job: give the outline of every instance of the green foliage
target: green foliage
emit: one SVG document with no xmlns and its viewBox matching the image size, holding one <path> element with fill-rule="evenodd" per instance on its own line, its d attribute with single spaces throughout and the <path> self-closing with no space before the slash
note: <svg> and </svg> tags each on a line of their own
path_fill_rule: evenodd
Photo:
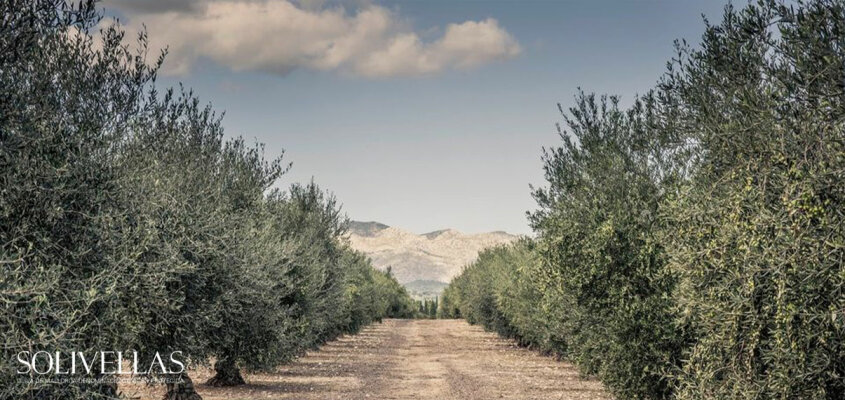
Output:
<svg viewBox="0 0 845 400">
<path fill-rule="evenodd" d="M 438 317 L 439 302 L 438 298 L 434 297 L 435 298 L 425 298 L 421 300 L 415 300 L 417 311 L 416 318 L 423 319 L 434 319 Z"/>
<path fill-rule="evenodd" d="M 135 292 L 152 299 L 162 296 L 166 276 L 182 266 L 162 264 L 159 275 L 145 275 L 126 241 L 129 220 L 118 168 L 118 152 L 127 124 L 141 103 L 141 89 L 154 77 L 156 66 L 148 66 L 119 45 L 123 34 L 113 29 L 104 30 L 102 51 L 95 52 L 88 38 L 66 34 L 94 26 L 99 19 L 91 2 L 71 6 L 59 1 L 22 2 L 7 1 L 0 3 L 3 20 L 0 30 L 0 193 L 0 341 L 4 342 L 0 374 L 0 397 L 66 399 L 115 396 L 114 386 L 91 384 L 58 384 L 21 382 L 15 374 L 14 355 L 23 350 L 76 351 L 122 348 L 134 342 L 134 333 L 143 330 L 139 305 L 123 301 L 124 293 Z"/>
<path fill-rule="evenodd" d="M 16 354 L 21 351 L 84 352 L 137 350 L 146 358 L 157 352 L 181 351 L 193 364 L 217 359 L 218 384 L 238 383 L 239 369 L 268 370 L 319 344 L 384 317 L 407 317 L 413 313 L 413 301 L 392 276 L 375 270 L 364 256 L 351 250 L 343 237 L 347 222 L 335 200 L 314 185 L 293 185 L 288 192 L 268 191 L 287 168 L 279 160 L 265 160 L 261 146 L 247 146 L 241 138 L 225 139 L 219 118 L 188 91 L 156 91 L 154 84 L 158 64 L 146 64 L 146 33 L 139 35 L 136 52 L 130 51 L 119 27 L 105 28 L 98 43 L 87 34 L 100 20 L 91 1 L 75 5 L 46 0 L 1 3 L 4 18 L 0 30 L 0 225 L 0 338 L 3 342 L 0 398 L 77 399 L 120 397 L 114 384 L 31 382 L 17 375 Z M 169 385 L 174 394 L 189 386 Z"/>
<path fill-rule="evenodd" d="M 666 369 L 674 366 L 678 361 L 683 340 L 682 332 L 674 327 L 674 304 L 670 295 L 677 279 L 667 267 L 664 248 L 658 239 L 660 204 L 666 193 L 671 193 L 676 177 L 671 159 L 663 154 L 661 145 L 667 141 L 655 118 L 660 110 L 651 94 L 638 101 L 627 111 L 621 111 L 615 98 L 597 100 L 594 96 L 581 94 L 566 118 L 568 128 L 562 147 L 547 151 L 545 169 L 549 187 L 534 192 L 541 209 L 530 217 L 538 236 L 538 249 L 544 263 L 537 270 L 544 298 L 541 304 L 556 320 L 565 341 L 565 354 L 589 373 L 598 375 L 610 389 L 625 398 L 660 398 L 669 395 L 671 384 L 664 376 Z"/>
<path fill-rule="evenodd" d="M 540 210 L 530 216 L 538 236 L 536 244 L 525 241 L 511 248 L 499 248 L 482 253 L 477 261 L 455 280 L 444 296 L 444 309 L 507 336 L 515 337 L 524 344 L 567 357 L 577 363 L 586 373 L 598 375 L 609 388 L 623 398 L 659 398 L 667 396 L 671 390 L 671 382 L 665 378 L 665 371 L 678 364 L 684 340 L 683 332 L 675 326 L 674 304 L 670 295 L 677 280 L 666 266 L 666 255 L 658 239 L 661 200 L 677 179 L 672 158 L 664 157 L 657 145 L 665 140 L 653 119 L 659 110 L 653 96 L 646 96 L 627 111 L 619 110 L 617 99 L 580 94 L 577 98 L 576 105 L 565 114 L 568 130 L 561 133 L 564 145 L 545 152 L 545 169 L 549 187 L 535 191 Z"/>
<path fill-rule="evenodd" d="M 534 195 L 542 208 L 530 216 L 538 235 L 536 243 L 525 241 L 511 248 L 499 248 L 485 252 L 451 284 L 461 289 L 446 291 L 444 305 L 453 310 L 453 297 L 459 299 L 457 309 L 460 316 L 531 346 L 569 358 L 585 372 L 599 376 L 609 389 L 624 398 L 661 398 L 669 395 L 672 385 L 664 373 L 679 363 L 684 338 L 683 331 L 675 326 L 675 310 L 671 295 L 676 279 L 666 265 L 665 252 L 659 241 L 661 200 L 677 180 L 672 158 L 664 157 L 656 144 L 665 140 L 653 119 L 659 110 L 652 95 L 636 101 L 629 111 L 620 110 L 617 99 L 580 94 L 574 107 L 564 114 L 569 130 L 560 132 L 564 146 L 546 151 L 544 159 L 548 188 L 536 190 Z"/>
<path fill-rule="evenodd" d="M 482 251 L 476 262 L 466 267 L 461 274 L 454 278 L 443 294 L 440 306 L 440 318 L 464 318 L 471 323 L 479 324 L 504 336 L 520 338 L 519 331 L 513 323 L 520 324 L 518 328 L 524 328 L 523 321 L 512 321 L 511 318 L 518 307 L 522 305 L 526 299 L 517 297 L 514 290 L 523 274 L 522 267 L 531 260 L 528 248 L 532 245 L 527 239 L 522 239 L 515 244 L 499 246 Z"/>
<path fill-rule="evenodd" d="M 738 10 L 728 7 L 720 25 L 708 25 L 701 49 L 681 48 L 681 55 L 664 84 L 677 116 L 676 128 L 687 141 L 695 143 L 695 175 L 670 204 L 671 229 L 666 238 L 673 268 L 682 276 L 676 297 L 682 308 L 684 321 L 693 327 L 698 340 L 689 350 L 680 376 L 679 399 L 760 398 L 836 399 L 845 397 L 845 229 L 845 141 L 842 119 L 845 114 L 842 75 L 845 53 L 840 44 L 845 30 L 845 5 L 837 1 L 818 1 L 786 6 L 767 1 Z"/>
<path fill-rule="evenodd" d="M 374 283 L 376 287 L 378 310 L 387 310 L 383 316 L 387 318 L 400 318 L 404 319 L 413 318 L 414 314 L 414 301 L 407 292 L 406 288 L 399 283 L 391 274 L 390 271 L 381 271 L 373 270 Z"/>
<path fill-rule="evenodd" d="M 567 114 L 562 146 L 545 152 L 546 187 L 533 192 L 540 208 L 529 217 L 538 236 L 527 257 L 517 248 L 500 248 L 485 252 L 445 289 L 440 312 L 443 317 L 462 317 L 530 345 L 563 355 L 599 378 L 620 398 L 736 399 L 837 399 L 845 397 L 845 268 L 845 220 L 845 139 L 842 122 L 845 99 L 842 81 L 845 52 L 840 45 L 845 31 L 845 4 L 838 1 L 812 1 L 786 6 L 774 1 L 759 1 L 740 10 L 727 6 L 722 23 L 707 26 L 700 49 L 683 44 L 657 89 L 636 101 L 628 110 L 620 110 L 617 99 L 580 94 Z"/>
</svg>

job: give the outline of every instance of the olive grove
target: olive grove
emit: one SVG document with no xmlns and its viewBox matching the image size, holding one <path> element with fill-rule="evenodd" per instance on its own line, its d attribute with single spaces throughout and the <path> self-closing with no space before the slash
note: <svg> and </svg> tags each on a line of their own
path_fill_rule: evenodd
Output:
<svg viewBox="0 0 845 400">
<path fill-rule="evenodd" d="M 533 191 L 539 207 L 529 217 L 537 237 L 531 242 L 485 252 L 445 289 L 441 312 L 444 316 L 462 317 L 574 362 L 587 374 L 595 374 L 618 398 L 731 399 L 839 399 L 845 397 L 845 82 L 845 2 L 830 0 L 789 2 L 762 0 L 740 7 L 727 6 L 720 23 L 707 22 L 700 46 L 677 42 L 677 53 L 654 89 L 623 108 L 617 98 L 580 93 L 564 117 L 560 146 L 544 151 L 546 185 Z"/>
<path fill-rule="evenodd" d="M 121 397 L 119 385 L 103 380 L 43 382 L 19 373 L 15 360 L 20 351 L 74 352 L 137 351 L 148 364 L 155 353 L 181 352 L 191 366 L 214 362 L 216 375 L 208 384 L 229 385 L 244 383 L 240 370 L 269 370 L 324 342 L 385 317 L 410 317 L 415 305 L 403 288 L 389 275 L 374 269 L 367 258 L 351 249 L 345 238 L 346 220 L 336 199 L 313 183 L 290 186 L 289 190 L 274 189 L 289 166 L 280 159 L 265 159 L 262 147 L 224 134 L 220 117 L 187 89 L 158 89 L 155 76 L 166 55 L 148 54 L 146 32 L 129 39 L 116 23 L 101 29 L 102 16 L 93 1 L 13 0 L 0 2 L 3 18 L 0 29 L 0 339 L 3 343 L 0 399 L 80 399 Z M 186 370 L 174 375 L 162 370 L 168 399 L 199 399 Z"/>
</svg>

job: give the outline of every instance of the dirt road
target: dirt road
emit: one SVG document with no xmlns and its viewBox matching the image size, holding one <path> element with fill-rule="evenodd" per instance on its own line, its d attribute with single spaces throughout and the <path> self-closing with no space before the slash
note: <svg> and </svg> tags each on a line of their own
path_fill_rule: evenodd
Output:
<svg viewBox="0 0 845 400">
<path fill-rule="evenodd" d="M 272 374 L 246 375 L 247 385 L 234 388 L 215 388 L 199 384 L 198 390 L 205 400 L 228 399 L 431 399 L 610 399 L 598 381 L 581 379 L 573 366 L 516 346 L 511 342 L 460 320 L 387 320 L 364 329 L 359 335 L 346 336 L 330 343 Z M 208 371 L 196 371 L 194 375 L 194 382 L 204 382 L 208 377 Z"/>
</svg>

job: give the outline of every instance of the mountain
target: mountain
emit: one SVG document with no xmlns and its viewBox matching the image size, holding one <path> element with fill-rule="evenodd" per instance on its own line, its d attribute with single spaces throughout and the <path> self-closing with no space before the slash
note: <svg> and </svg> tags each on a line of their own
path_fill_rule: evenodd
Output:
<svg viewBox="0 0 845 400">
<path fill-rule="evenodd" d="M 446 229 L 422 234 L 418 234 L 372 221 L 367 222 L 351 221 L 349 229 L 349 238 L 352 247 L 367 254 L 372 260 L 375 267 L 384 270 L 389 267 L 399 282 L 407 286 L 416 281 L 420 281 L 413 285 L 414 289 L 423 285 L 428 293 L 432 287 L 438 293 L 456 275 L 460 272 L 463 266 L 472 262 L 476 259 L 479 251 L 489 247 L 514 241 L 518 237 L 501 231 L 475 234 L 466 234 L 453 229 Z"/>
<path fill-rule="evenodd" d="M 440 281 L 430 280 L 415 280 L 404 284 L 405 287 L 413 298 L 418 299 L 431 298 L 439 296 L 448 284 Z"/>
<path fill-rule="evenodd" d="M 349 225 L 349 229 L 350 233 L 360 236 L 371 237 L 375 235 L 378 232 L 384 229 L 389 228 L 389 226 L 373 221 L 366 222 L 354 221 L 350 221 Z"/>
</svg>

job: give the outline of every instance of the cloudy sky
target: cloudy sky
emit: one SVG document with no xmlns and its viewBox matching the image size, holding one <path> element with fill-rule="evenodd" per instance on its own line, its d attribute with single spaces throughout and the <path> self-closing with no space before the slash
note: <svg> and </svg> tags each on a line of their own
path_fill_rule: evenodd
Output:
<svg viewBox="0 0 845 400">
<path fill-rule="evenodd" d="M 524 214 L 535 207 L 528 184 L 543 184 L 540 155 L 542 146 L 556 146 L 557 103 L 570 104 L 578 87 L 591 92 L 618 94 L 627 100 L 653 86 L 673 53 L 673 39 L 685 38 L 696 44 L 703 29 L 702 15 L 718 21 L 725 1 L 430 1 L 142 0 L 108 0 L 102 5 L 131 31 L 147 26 L 152 47 L 170 49 L 159 84 L 170 86 L 181 82 L 225 114 L 224 124 L 229 135 L 239 135 L 265 143 L 268 156 L 284 153 L 294 166 L 279 185 L 314 180 L 337 195 L 351 219 L 374 220 L 420 233 L 448 227 L 470 232 L 505 230 L 514 233 L 531 233 Z"/>
</svg>

